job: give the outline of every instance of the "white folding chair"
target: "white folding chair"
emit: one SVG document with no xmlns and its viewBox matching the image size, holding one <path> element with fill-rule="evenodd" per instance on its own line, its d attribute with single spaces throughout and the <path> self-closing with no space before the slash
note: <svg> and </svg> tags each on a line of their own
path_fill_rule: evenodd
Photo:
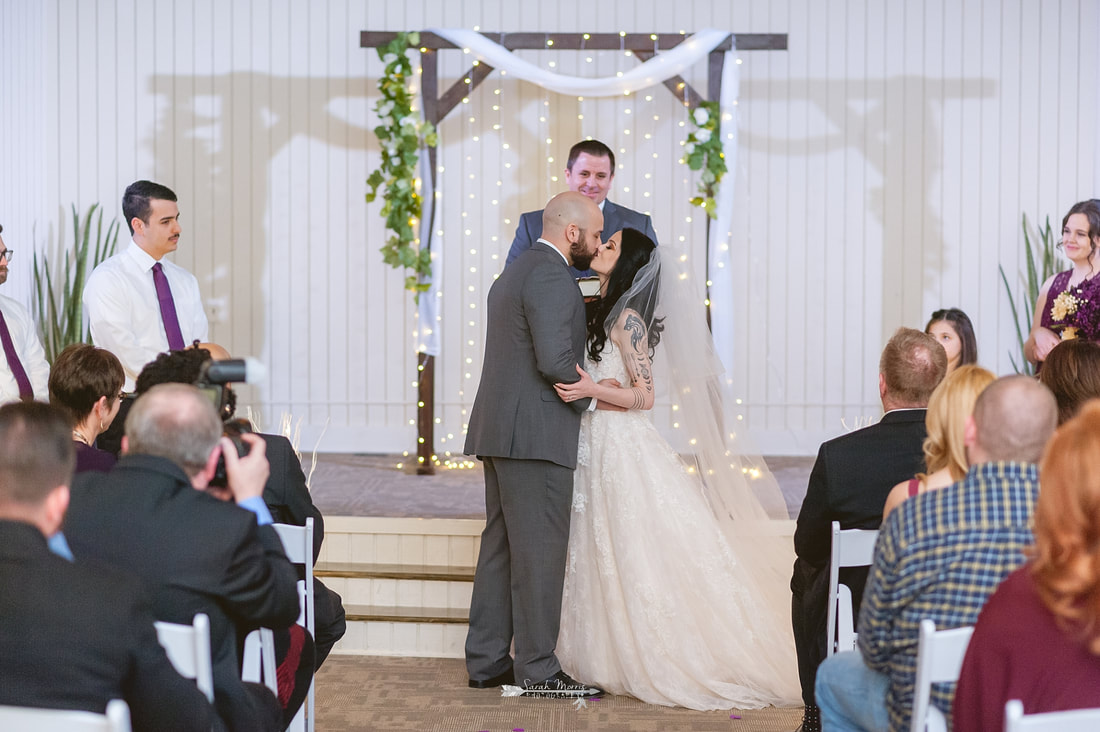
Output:
<svg viewBox="0 0 1100 732">
<path fill-rule="evenodd" d="M 1100 729 L 1100 708 L 1092 708 L 1025 715 L 1022 702 L 1018 700 L 1006 701 L 1004 728 L 1005 732 L 1094 732 Z"/>
<path fill-rule="evenodd" d="M 272 525 L 282 541 L 288 560 L 293 563 L 305 565 L 305 580 L 297 582 L 301 609 L 298 624 L 306 628 L 312 637 L 314 633 L 313 533 L 313 518 L 307 518 L 305 526 L 282 524 Z M 277 695 L 277 689 L 273 633 L 268 629 L 262 628 L 249 634 L 245 641 L 242 669 L 242 678 L 248 681 L 262 681 Z M 287 729 L 314 732 L 315 690 L 312 679 L 306 701 Z"/>
<path fill-rule="evenodd" d="M 213 702 L 214 696 L 209 620 L 205 613 L 199 613 L 194 616 L 191 626 L 159 621 L 155 623 L 158 639 L 173 666 L 180 675 L 190 679 L 195 679 L 197 687 L 206 695 L 208 701 Z"/>
<path fill-rule="evenodd" d="M 930 702 L 931 684 L 957 681 L 973 630 L 972 626 L 936 631 L 934 622 L 928 618 L 920 622 L 917 661 L 910 732 L 947 732 L 947 723 L 944 714 Z"/>
<path fill-rule="evenodd" d="M 108 701 L 105 714 L 99 714 L 91 712 L 7 706 L 0 706 L 0 730 L 33 730 L 37 732 L 131 732 L 131 722 L 129 708 L 125 701 L 118 699 Z"/>
<path fill-rule="evenodd" d="M 878 536 L 879 530 L 841 529 L 839 522 L 833 521 L 831 525 L 831 551 L 829 573 L 829 592 L 827 616 L 827 657 L 838 651 L 855 650 L 857 636 L 855 632 L 851 589 L 839 583 L 839 568 L 844 567 L 869 566 L 873 563 L 874 546 Z"/>
</svg>

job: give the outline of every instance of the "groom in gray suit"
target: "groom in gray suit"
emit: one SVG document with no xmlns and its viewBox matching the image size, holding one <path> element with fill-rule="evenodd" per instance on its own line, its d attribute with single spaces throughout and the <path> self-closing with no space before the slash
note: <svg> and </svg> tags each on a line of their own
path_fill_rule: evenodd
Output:
<svg viewBox="0 0 1100 732">
<path fill-rule="evenodd" d="M 486 688 L 515 683 L 537 692 L 570 695 L 597 694 L 601 691 L 575 681 L 563 672 L 554 653 L 558 634 L 581 413 L 591 407 L 589 398 L 566 404 L 555 393 L 554 383 L 577 381 L 586 337 L 584 304 L 569 267 L 587 268 L 599 246 L 603 217 L 595 203 L 580 193 L 566 192 L 554 197 L 543 211 L 542 237 L 505 269 L 488 292 L 487 334 L 482 376 L 469 421 L 464 453 L 477 455 L 484 463 L 487 516 L 476 570 L 465 653 L 471 688 Z M 514 638 L 515 660 L 509 653 Z"/>
</svg>

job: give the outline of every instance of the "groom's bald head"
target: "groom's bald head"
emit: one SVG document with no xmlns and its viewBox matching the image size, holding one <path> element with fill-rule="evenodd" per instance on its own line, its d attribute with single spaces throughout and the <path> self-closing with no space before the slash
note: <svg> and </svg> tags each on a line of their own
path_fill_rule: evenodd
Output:
<svg viewBox="0 0 1100 732">
<path fill-rule="evenodd" d="M 600 243 L 600 236 L 603 225 L 603 215 L 599 208 L 592 200 L 580 193 L 569 191 L 557 195 L 549 201 L 543 212 L 543 227 L 542 238 L 551 243 L 561 251 L 577 269 L 587 269 Z"/>
</svg>

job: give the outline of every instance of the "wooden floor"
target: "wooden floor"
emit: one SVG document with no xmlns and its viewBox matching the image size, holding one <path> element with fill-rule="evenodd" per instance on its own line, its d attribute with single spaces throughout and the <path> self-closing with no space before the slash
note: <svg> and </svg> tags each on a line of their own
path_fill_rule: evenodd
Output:
<svg viewBox="0 0 1100 732">
<path fill-rule="evenodd" d="M 568 699 L 502 698 L 499 689 L 483 690 L 468 689 L 464 664 L 462 660 L 448 659 L 332 655 L 317 676 L 316 697 L 317 731 L 371 730 L 381 732 L 404 730 L 451 732 L 577 732 L 595 731 L 648 732 L 687 730 L 702 732 L 781 732 L 794 730 L 801 720 L 801 709 L 699 712 L 648 705 L 628 697 L 611 696 L 588 702 L 584 708 L 578 708 Z"/>
</svg>

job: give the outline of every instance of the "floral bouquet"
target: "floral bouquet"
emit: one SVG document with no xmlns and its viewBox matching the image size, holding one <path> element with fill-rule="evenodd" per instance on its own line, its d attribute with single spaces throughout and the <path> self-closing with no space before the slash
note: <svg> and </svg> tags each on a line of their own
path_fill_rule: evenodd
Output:
<svg viewBox="0 0 1100 732">
<path fill-rule="evenodd" d="M 1100 281 L 1100 277 L 1084 281 L 1076 287 L 1068 288 L 1057 296 L 1052 304 L 1051 311 L 1052 326 L 1063 341 L 1081 337 L 1095 341 L 1100 341 Z"/>
</svg>

